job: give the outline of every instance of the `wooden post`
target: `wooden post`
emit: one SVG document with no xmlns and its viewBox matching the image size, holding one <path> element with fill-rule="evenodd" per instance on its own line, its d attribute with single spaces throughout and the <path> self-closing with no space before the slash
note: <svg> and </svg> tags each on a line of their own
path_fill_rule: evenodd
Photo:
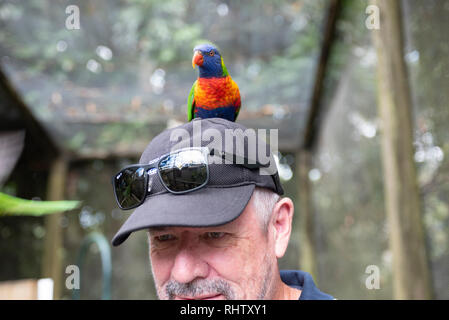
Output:
<svg viewBox="0 0 449 320">
<path fill-rule="evenodd" d="M 19 280 L 0 282 L 0 300 L 52 300 L 53 282 L 49 279 L 23 279 Z"/>
<path fill-rule="evenodd" d="M 314 215 L 312 207 L 311 190 L 308 174 L 311 169 L 311 155 L 310 151 L 304 150 L 296 153 L 296 159 L 297 165 L 296 169 L 298 204 L 296 212 L 299 216 L 300 244 L 300 259 L 299 264 L 302 270 L 309 272 L 313 277 L 316 283 L 318 279 L 315 241 L 315 230 Z"/>
<path fill-rule="evenodd" d="M 299 215 L 300 227 L 299 225 L 301 243 L 300 246 L 300 267 L 311 274 L 318 283 L 317 264 L 315 242 L 315 222 L 311 196 L 312 196 L 310 181 L 308 175 L 311 168 L 311 156 L 315 147 L 321 122 L 323 84 L 328 67 L 331 50 L 335 37 L 335 32 L 336 24 L 341 8 L 341 0 L 330 0 L 327 7 L 323 27 L 323 35 L 320 52 L 316 67 L 312 95 L 309 108 L 309 113 L 305 125 L 303 142 L 296 154 L 296 172 L 299 204 L 296 211 Z"/>
<path fill-rule="evenodd" d="M 400 1 L 384 0 L 372 0 L 373 5 L 378 6 L 380 14 L 380 30 L 373 30 L 374 43 L 377 51 L 378 93 L 378 104 L 379 112 L 382 123 L 382 156 L 387 219 L 390 233 L 390 245 L 393 257 L 393 283 L 395 299 L 430 299 L 432 295 L 430 275 L 428 265 L 424 233 L 421 214 L 421 206 L 416 176 L 416 170 L 414 160 L 412 118 L 412 106 L 403 49 L 403 39 Z"/>
<path fill-rule="evenodd" d="M 304 131 L 304 139 L 302 147 L 306 149 L 311 150 L 315 147 L 318 134 L 320 129 L 322 109 L 322 103 L 321 103 L 323 92 L 325 76 L 327 72 L 329 64 L 329 59 L 335 36 L 336 23 L 340 14 L 342 4 L 340 0 L 330 0 L 325 14 L 325 18 L 323 26 L 323 37 L 321 43 L 321 47 L 317 63 L 316 64 L 314 79 L 308 114 Z"/>
<path fill-rule="evenodd" d="M 45 217 L 45 227 L 46 233 L 44 247 L 44 253 L 42 269 L 42 273 L 43 277 L 53 279 L 54 287 L 53 299 L 58 299 L 61 297 L 62 281 L 62 251 L 63 245 L 62 232 L 60 224 L 61 214 L 53 214 Z M 64 197 L 65 184 L 67 168 L 67 161 L 62 157 L 58 157 L 51 166 L 48 183 L 47 196 L 48 200 L 62 200 Z"/>
</svg>

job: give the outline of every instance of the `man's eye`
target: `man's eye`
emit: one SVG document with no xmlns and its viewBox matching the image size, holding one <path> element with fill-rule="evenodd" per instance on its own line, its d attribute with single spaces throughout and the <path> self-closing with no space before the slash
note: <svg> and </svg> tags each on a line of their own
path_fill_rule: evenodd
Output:
<svg viewBox="0 0 449 320">
<path fill-rule="evenodd" d="M 162 234 L 164 235 L 156 236 L 155 239 L 161 242 L 173 240 L 175 237 L 173 235 L 169 234 Z"/>
<path fill-rule="evenodd" d="M 223 237 L 224 237 L 225 233 L 226 232 L 207 232 L 205 235 L 207 239 L 219 239 Z"/>
</svg>

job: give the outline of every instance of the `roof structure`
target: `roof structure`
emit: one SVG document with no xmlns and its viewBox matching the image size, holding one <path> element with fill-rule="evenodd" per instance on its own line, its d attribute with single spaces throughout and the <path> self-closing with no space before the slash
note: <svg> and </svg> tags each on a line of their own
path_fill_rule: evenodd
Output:
<svg viewBox="0 0 449 320">
<path fill-rule="evenodd" d="M 82 21 L 80 30 L 67 30 L 64 26 L 66 15 L 57 15 L 58 11 L 65 12 L 62 4 L 33 8 L 33 0 L 27 5 L 20 6 L 9 0 L 2 8 L 10 13 L 2 16 L 6 41 L 0 48 L 0 62 L 10 82 L 29 107 L 29 113 L 35 116 L 63 151 L 75 159 L 119 157 L 137 157 L 152 138 L 165 128 L 186 120 L 186 103 L 189 90 L 197 74 L 190 67 L 192 41 L 200 38 L 217 39 L 230 74 L 239 85 L 242 97 L 242 107 L 238 121 L 251 128 L 279 129 L 279 150 L 296 151 L 305 144 L 304 137 L 311 134 L 311 124 L 318 115 L 316 90 L 322 83 L 323 45 L 328 53 L 332 30 L 326 29 L 327 19 L 335 16 L 326 12 L 335 10 L 337 1 L 305 1 L 288 1 L 278 4 L 267 2 L 260 6 L 243 3 L 237 12 L 229 6 L 225 15 L 223 7 L 215 7 L 205 0 L 178 10 L 162 5 L 153 7 L 149 4 L 126 5 L 118 1 L 86 6 L 80 4 L 80 14 L 89 15 L 89 19 Z M 167 44 L 160 40 L 161 36 L 138 29 L 129 30 L 131 17 L 138 20 L 141 28 L 154 28 L 154 32 L 167 32 Z M 157 10 L 164 10 L 165 18 L 154 25 L 152 21 L 161 13 Z M 181 27 L 186 28 L 185 39 L 176 40 Z M 208 28 L 212 14 L 222 18 L 213 21 L 215 28 Z M 105 8 L 115 19 L 102 19 Z M 34 17 L 25 21 L 19 18 L 25 15 Z M 173 23 L 180 28 L 170 29 Z M 166 31 L 158 31 L 165 24 Z"/>
<path fill-rule="evenodd" d="M 15 163 L 18 157 L 27 164 L 28 168 L 46 168 L 53 158 L 57 156 L 60 152 L 59 148 L 52 137 L 31 112 L 11 85 L 4 73 L 0 69 L 0 135 L 2 146 L 2 164 L 5 164 L 6 171 L 6 163 Z M 1 172 L 6 175 L 8 172 Z"/>
</svg>

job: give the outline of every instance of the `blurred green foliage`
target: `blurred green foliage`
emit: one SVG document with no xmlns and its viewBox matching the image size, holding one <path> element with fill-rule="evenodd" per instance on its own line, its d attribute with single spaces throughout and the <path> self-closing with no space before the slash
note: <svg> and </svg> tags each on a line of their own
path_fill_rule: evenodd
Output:
<svg viewBox="0 0 449 320">
<path fill-rule="evenodd" d="M 22 215 L 39 216 L 61 212 L 75 209 L 80 206 L 80 201 L 42 201 L 28 200 L 15 197 L 0 192 L 0 216 L 7 215 Z"/>
</svg>

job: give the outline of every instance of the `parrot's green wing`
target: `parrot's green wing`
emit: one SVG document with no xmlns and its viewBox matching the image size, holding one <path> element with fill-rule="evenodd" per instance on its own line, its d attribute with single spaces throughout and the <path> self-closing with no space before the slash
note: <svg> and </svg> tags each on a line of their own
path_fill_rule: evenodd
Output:
<svg viewBox="0 0 449 320">
<path fill-rule="evenodd" d="M 235 116 L 234 122 L 237 118 L 240 110 L 240 108 L 236 111 Z"/>
<path fill-rule="evenodd" d="M 21 215 L 38 216 L 66 211 L 71 210 L 76 208 L 80 205 L 80 201 L 41 201 L 27 200 L 11 196 L 0 192 L 0 216 L 7 215 Z"/>
<path fill-rule="evenodd" d="M 194 96 L 194 91 L 197 84 L 197 81 L 195 81 L 190 91 L 188 98 L 188 112 L 187 110 L 188 121 L 191 121 L 194 117 L 194 109 L 195 105 Z"/>
</svg>

